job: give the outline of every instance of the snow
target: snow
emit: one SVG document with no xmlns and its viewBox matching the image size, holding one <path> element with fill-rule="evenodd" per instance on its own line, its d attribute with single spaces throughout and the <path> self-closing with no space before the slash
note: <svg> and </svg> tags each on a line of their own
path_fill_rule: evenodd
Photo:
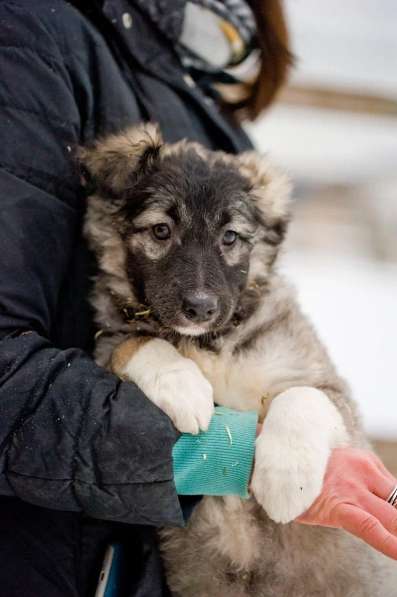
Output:
<svg viewBox="0 0 397 597">
<path fill-rule="evenodd" d="M 302 252 L 293 252 L 283 258 L 281 268 L 295 284 L 301 305 L 315 325 L 322 339 L 325 343 L 339 371 L 351 385 L 354 398 L 359 404 L 366 430 L 373 437 L 397 439 L 397 265 L 380 264 L 354 258 L 338 258 L 329 254 L 306 254 Z"/>
</svg>

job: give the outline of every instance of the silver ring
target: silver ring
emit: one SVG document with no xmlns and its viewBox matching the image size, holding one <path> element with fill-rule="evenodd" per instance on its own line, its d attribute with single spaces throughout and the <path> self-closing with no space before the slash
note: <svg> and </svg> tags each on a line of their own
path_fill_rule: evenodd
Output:
<svg viewBox="0 0 397 597">
<path fill-rule="evenodd" d="M 396 485 L 390 494 L 386 501 L 391 505 L 397 508 L 397 485 Z"/>
</svg>

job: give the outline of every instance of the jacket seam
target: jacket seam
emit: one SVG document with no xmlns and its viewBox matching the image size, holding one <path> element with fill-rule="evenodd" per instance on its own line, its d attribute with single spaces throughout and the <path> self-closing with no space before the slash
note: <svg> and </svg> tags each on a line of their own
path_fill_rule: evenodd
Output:
<svg viewBox="0 0 397 597">
<path fill-rule="evenodd" d="M 7 435 L 4 444 L 5 452 L 4 451 L 6 467 L 5 465 L 5 471 L 6 477 L 9 470 L 8 461 L 9 463 L 9 455 L 11 448 L 12 438 L 17 435 L 19 431 L 23 428 L 26 420 L 25 416 L 28 410 L 28 406 L 31 400 L 34 400 L 37 395 L 37 388 L 44 374 L 45 367 L 43 366 L 38 373 L 37 382 L 34 387 L 32 391 L 32 395 L 28 398 L 26 400 L 21 409 L 18 417 L 15 423 Z M 15 359 L 14 364 L 19 367 L 20 363 L 24 361 L 24 358 L 20 356 Z"/>
<path fill-rule="evenodd" d="M 57 58 L 54 54 L 50 55 L 46 55 L 40 50 L 32 46 L 25 44 L 18 44 L 14 43 L 10 44 L 0 44 L 0 50 L 5 49 L 14 49 L 29 50 L 34 53 L 38 56 L 47 64 L 51 67 L 55 65 L 59 66 L 63 64 L 63 60 L 65 60 L 71 57 L 80 57 L 80 54 L 72 49 L 66 50 L 62 49 L 62 53 L 60 53 L 61 60 Z M 103 47 L 95 40 L 90 41 L 96 48 L 103 51 Z"/>
<path fill-rule="evenodd" d="M 66 119 L 61 119 L 56 117 L 52 117 L 45 118 L 38 112 L 34 110 L 29 109 L 16 106 L 6 102 L 0 102 L 0 107 L 7 108 L 36 116 L 38 120 L 45 123 L 65 125 L 65 124 L 73 126 L 73 121 Z M 63 125 L 62 128 L 66 128 Z"/>
<path fill-rule="evenodd" d="M 37 55 L 41 59 L 52 69 L 54 65 L 59 66 L 63 63 L 51 55 L 45 55 L 42 51 L 35 48 L 35 47 L 24 44 L 0 44 L 0 50 L 17 49 L 29 51 Z"/>
<path fill-rule="evenodd" d="M 9 44 L 0 44 L 0 50 L 5 49 L 13 49 L 30 50 L 38 56 L 45 62 L 50 66 L 55 65 L 59 66 L 63 64 L 63 60 L 65 60 L 71 57 L 77 58 L 77 57 L 81 58 L 81 54 L 77 52 L 72 49 L 64 50 L 62 48 L 62 53 L 59 54 L 62 60 L 58 59 L 55 55 L 46 55 L 40 50 L 32 46 L 25 44 L 19 44 L 15 43 Z M 94 40 L 90 40 L 94 47 L 101 51 L 105 51 L 101 44 Z M 160 51 L 158 55 L 162 55 Z"/>
<path fill-rule="evenodd" d="M 17 2 L 7 1 L 4 6 L 14 7 L 23 11 L 25 15 L 28 15 L 41 24 L 48 36 L 54 41 L 54 38 L 51 31 L 50 31 L 46 25 L 44 20 L 38 15 L 33 12 L 33 11 L 28 9 L 26 6 L 22 5 Z"/>
<path fill-rule="evenodd" d="M 9 173 L 16 176 L 22 180 L 30 184 L 34 184 L 34 180 L 29 178 L 30 174 L 41 180 L 50 180 L 54 182 L 62 182 L 62 186 L 70 191 L 74 192 L 76 191 L 75 187 L 71 185 L 66 183 L 65 177 L 53 175 L 50 173 L 36 169 L 31 166 L 27 166 L 28 170 L 26 173 L 25 170 L 15 168 L 3 162 L 0 162 L 0 168 Z M 70 207 L 72 207 L 68 202 L 57 197 L 62 203 L 64 203 Z M 40 187 L 41 190 L 48 193 L 49 191 Z"/>
<path fill-rule="evenodd" d="M 5 6 L 14 7 L 22 11 L 41 24 L 43 28 L 47 34 L 53 41 L 55 46 L 59 52 L 61 57 L 64 58 L 72 56 L 78 56 L 78 53 L 71 49 L 66 49 L 65 45 L 59 37 L 56 41 L 53 34 L 58 32 L 55 29 L 55 31 L 48 27 L 48 23 L 42 18 L 42 16 L 36 14 L 31 10 L 25 6 L 15 2 L 6 1 Z M 95 39 L 93 41 L 96 47 L 102 47 Z M 31 46 L 20 44 L 24 47 L 28 48 Z M 0 43 L 0 48 L 2 47 Z M 58 65 L 60 62 L 58 60 Z"/>
<path fill-rule="evenodd" d="M 84 512 L 84 505 L 79 496 L 78 492 L 76 488 L 76 483 L 81 481 L 76 480 L 76 474 L 78 466 L 77 459 L 77 455 L 78 447 L 84 424 L 86 420 L 87 413 L 89 408 L 89 401 L 91 400 L 92 392 L 90 392 L 86 398 L 84 406 L 81 413 L 80 419 L 80 423 L 77 430 L 73 444 L 73 451 L 71 457 L 70 469 L 71 471 L 71 491 L 76 502 Z M 96 483 L 90 483 L 86 482 L 85 484 L 89 485 L 93 485 L 100 486 Z"/>
<path fill-rule="evenodd" d="M 144 481 L 129 482 L 117 483 L 109 483 L 103 482 L 99 483 L 86 481 L 78 478 L 69 477 L 58 479 L 51 478 L 32 475 L 26 475 L 22 473 L 7 469 L 7 472 L 4 472 L 5 476 L 12 475 L 27 479 L 33 479 L 41 481 L 47 481 L 59 483 L 69 482 L 73 483 L 77 482 L 88 486 L 105 487 L 119 487 L 126 486 L 147 485 L 151 485 L 154 483 L 167 483 L 174 482 L 172 477 L 170 478 L 156 480 Z"/>
</svg>

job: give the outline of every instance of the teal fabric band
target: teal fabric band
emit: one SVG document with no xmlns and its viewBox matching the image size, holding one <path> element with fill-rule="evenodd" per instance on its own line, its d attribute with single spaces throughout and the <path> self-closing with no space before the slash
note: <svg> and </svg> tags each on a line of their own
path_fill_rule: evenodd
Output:
<svg viewBox="0 0 397 597">
<path fill-rule="evenodd" d="M 202 432 L 197 435 L 183 434 L 176 443 L 173 450 L 174 479 L 178 495 L 211 495 L 215 496 L 236 495 L 244 498 L 248 498 L 248 485 L 252 469 L 254 454 L 257 419 L 257 412 L 239 412 L 223 407 L 216 407 L 215 412 L 207 432 Z"/>
</svg>

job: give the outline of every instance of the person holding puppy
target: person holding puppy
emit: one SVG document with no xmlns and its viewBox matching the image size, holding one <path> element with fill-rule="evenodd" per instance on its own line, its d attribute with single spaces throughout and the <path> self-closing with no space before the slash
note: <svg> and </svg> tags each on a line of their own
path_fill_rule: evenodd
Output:
<svg viewBox="0 0 397 597">
<path fill-rule="evenodd" d="M 184 1 L 180 0 L 113 0 L 69 3 L 63 0 L 38 0 L 33 8 L 28 0 L 3 1 L 0 7 L 1 130 L 4 141 L 0 149 L 1 176 L 0 299 L 0 430 L 1 437 L 0 516 L 1 592 L 9 597 L 87 595 L 93 594 L 106 545 L 115 538 L 123 543 L 134 566 L 126 582 L 126 595 L 167 595 L 153 528 L 183 522 L 174 482 L 172 451 L 179 437 L 170 420 L 146 399 L 136 386 L 121 381 L 96 365 L 91 357 L 95 332 L 87 296 L 95 267 L 81 235 L 85 193 L 72 156 L 77 146 L 141 121 L 157 121 L 167 142 L 185 138 L 235 154 L 250 148 L 250 142 L 237 122 L 240 117 L 253 118 L 271 103 L 291 63 L 281 5 L 275 0 Z M 397 482 L 374 456 L 360 450 L 338 449 L 331 457 L 322 493 L 298 522 L 346 528 L 388 555 L 397 559 L 397 513 L 387 501 Z M 225 493 L 246 493 L 254 454 L 255 425 L 241 417 L 240 428 L 243 441 L 235 448 L 247 456 L 246 475 L 237 487 L 234 478 Z M 211 487 L 203 484 L 201 493 L 211 493 Z"/>
</svg>

